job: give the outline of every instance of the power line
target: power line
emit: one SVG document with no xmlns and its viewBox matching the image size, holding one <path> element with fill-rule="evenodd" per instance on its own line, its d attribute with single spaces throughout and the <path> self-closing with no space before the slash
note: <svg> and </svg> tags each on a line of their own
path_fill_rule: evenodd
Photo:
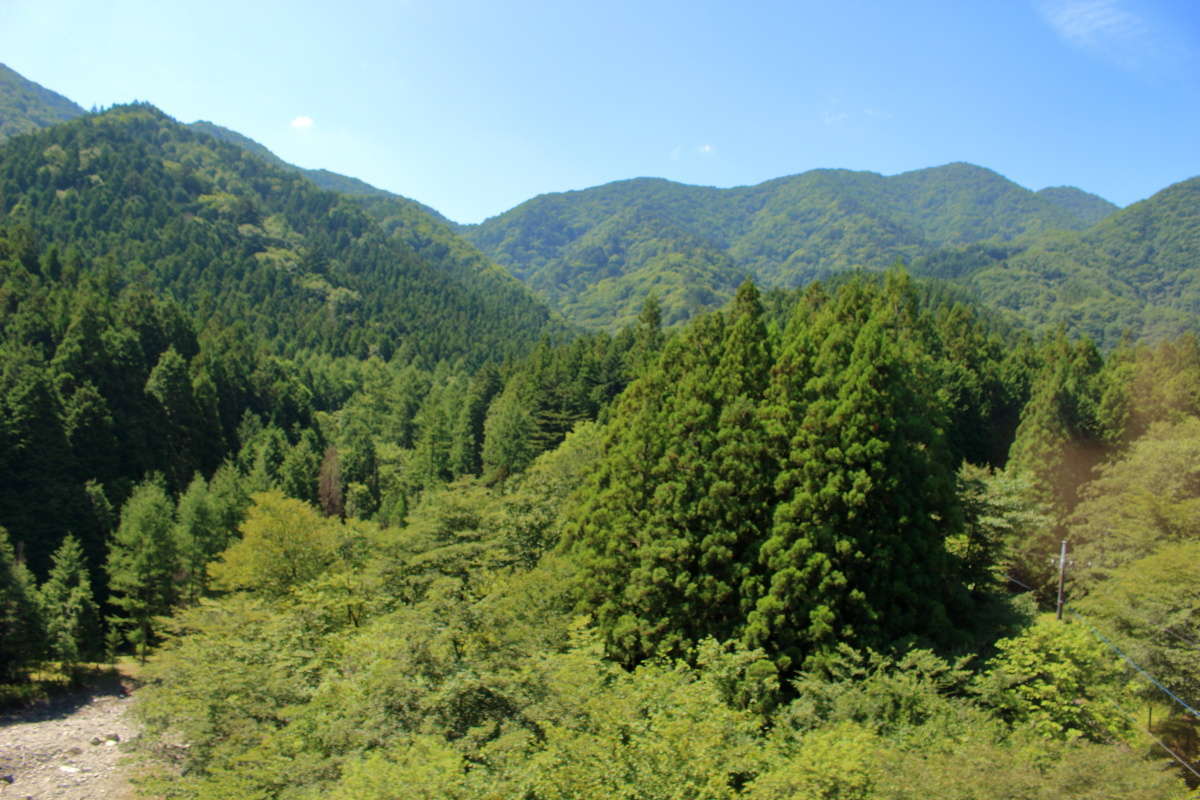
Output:
<svg viewBox="0 0 1200 800">
<path fill-rule="evenodd" d="M 1067 609 L 1072 615 L 1076 617 L 1087 627 L 1105 644 L 1115 652 L 1128 664 L 1154 684 L 1161 691 L 1171 698 L 1193 716 L 1200 720 L 1200 712 L 1180 698 L 1118 647 L 1085 618 L 1073 609 Z M 1005 575 L 1009 580 L 1031 592 L 1036 590 L 1011 575 Z"/>
<path fill-rule="evenodd" d="M 1076 617 L 1104 643 L 1120 655 L 1122 659 L 1195 717 L 1200 719 L 1200 712 L 1198 712 L 1168 689 L 1148 672 L 1134 661 L 1077 612 L 1072 609 L 1066 609 Z M 1164 742 L 1146 728 L 1145 735 L 1161 748 L 1174 760 L 1199 779 L 1200 773 L 1192 764 L 1185 760 Z M 1009 581 L 1031 592 L 1037 592 L 1033 587 L 1010 575 L 1005 575 Z M 1134 723 L 1135 727 L 1141 729 L 1138 721 L 1130 714 L 1114 706 L 1115 710 L 1124 715 Z"/>
<path fill-rule="evenodd" d="M 1120 656 L 1128 664 L 1154 684 L 1158 689 L 1171 698 L 1193 716 L 1200 720 L 1200 713 L 1189 704 L 1180 698 L 1146 670 L 1139 665 L 1123 651 L 1113 643 L 1081 615 L 1072 609 L 1067 610 L 1076 617 L 1100 639 Z"/>
<path fill-rule="evenodd" d="M 1031 592 L 1036 592 L 1037 590 L 1027 584 L 1012 576 L 1006 574 L 1006 578 L 1013 583 Z"/>
</svg>

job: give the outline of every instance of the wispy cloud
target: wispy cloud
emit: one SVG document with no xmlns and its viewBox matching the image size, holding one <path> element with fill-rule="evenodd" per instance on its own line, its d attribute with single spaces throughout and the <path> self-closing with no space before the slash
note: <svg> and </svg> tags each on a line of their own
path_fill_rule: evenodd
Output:
<svg viewBox="0 0 1200 800">
<path fill-rule="evenodd" d="M 669 159 L 673 161 L 679 161 L 686 158 L 691 159 L 696 157 L 711 158 L 717 155 L 717 146 L 707 143 L 691 146 L 686 148 L 682 145 L 678 145 L 672 148 L 668 154 Z"/>
<path fill-rule="evenodd" d="M 1155 45 L 1150 24 L 1141 16 L 1128 9 L 1125 0 L 1038 0 L 1037 10 L 1050 27 L 1067 43 L 1099 54 L 1126 67 L 1136 67 Z"/>
<path fill-rule="evenodd" d="M 825 126 L 835 126 L 840 125 L 846 122 L 850 119 L 850 114 L 843 111 L 825 111 L 821 113 L 821 120 Z"/>
<path fill-rule="evenodd" d="M 315 125 L 313 118 L 306 116 L 298 116 L 292 120 L 290 124 L 293 129 L 307 129 L 311 128 Z"/>
</svg>

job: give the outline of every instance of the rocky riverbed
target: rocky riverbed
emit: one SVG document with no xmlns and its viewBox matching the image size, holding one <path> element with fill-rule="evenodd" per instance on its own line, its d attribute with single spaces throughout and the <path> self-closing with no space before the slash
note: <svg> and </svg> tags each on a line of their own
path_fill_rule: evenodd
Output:
<svg viewBox="0 0 1200 800">
<path fill-rule="evenodd" d="M 137 734 L 132 716 L 127 714 L 130 703 L 129 685 L 114 676 L 77 692 L 27 710 L 0 715 L 0 798 L 31 798 L 35 800 L 131 800 L 137 796 L 128 782 L 128 769 L 122 764 L 124 746 Z"/>
</svg>

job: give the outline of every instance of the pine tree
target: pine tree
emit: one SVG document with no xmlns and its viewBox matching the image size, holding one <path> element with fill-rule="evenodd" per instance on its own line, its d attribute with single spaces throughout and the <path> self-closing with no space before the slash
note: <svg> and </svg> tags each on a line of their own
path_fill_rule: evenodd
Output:
<svg viewBox="0 0 1200 800">
<path fill-rule="evenodd" d="M 454 425 L 450 454 L 450 469 L 455 476 L 479 474 L 482 468 L 482 449 L 484 438 L 484 427 L 488 406 L 502 387 L 498 370 L 491 363 L 483 366 L 471 380 L 466 396 Z"/>
<path fill-rule="evenodd" d="M 109 578 L 110 602 L 122 613 L 111 621 L 125 631 L 127 639 L 143 658 L 156 637 L 155 617 L 167 614 L 178 598 L 178 592 L 174 582 L 178 561 L 173 532 L 174 506 L 159 477 L 138 484 L 122 508 L 119 525 L 112 541 L 106 568 Z"/>
<path fill-rule="evenodd" d="M 99 625 L 99 611 L 94 597 L 88 568 L 81 543 L 69 533 L 52 557 L 53 565 L 47 580 L 39 589 L 40 605 L 46 633 L 47 649 L 50 656 L 69 665 L 93 658 L 100 650 Z"/>
<path fill-rule="evenodd" d="M 17 557 L 6 529 L 0 526 L 0 679 L 7 681 L 19 679 L 23 671 L 40 653 L 45 641 L 39 613 L 34 581 L 31 573 Z"/>
</svg>

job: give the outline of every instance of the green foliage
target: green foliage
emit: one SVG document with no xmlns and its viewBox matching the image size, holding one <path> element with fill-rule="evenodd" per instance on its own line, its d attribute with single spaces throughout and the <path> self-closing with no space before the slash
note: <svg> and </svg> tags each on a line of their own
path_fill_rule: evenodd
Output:
<svg viewBox="0 0 1200 800">
<path fill-rule="evenodd" d="M 84 110 L 66 98 L 24 78 L 7 66 L 0 64 L 0 143 L 10 137 L 26 133 L 83 115 Z"/>
<path fill-rule="evenodd" d="M 17 558 L 6 530 L 0 526 L 0 678 L 7 682 L 20 677 L 22 669 L 26 667 L 42 652 L 43 634 L 37 601 L 36 586 L 28 569 Z"/>
<path fill-rule="evenodd" d="M 1068 530 L 1080 561 L 1087 565 L 1080 573 L 1083 587 L 1093 586 L 1111 570 L 1148 556 L 1164 544 L 1194 541 L 1200 533 L 1200 471 L 1200 418 L 1188 417 L 1178 422 L 1153 424 L 1145 435 L 1133 442 L 1125 453 L 1103 465 L 1081 491 L 1082 498 L 1070 519 Z"/>
<path fill-rule="evenodd" d="M 776 486 L 782 493 L 769 538 L 763 543 L 761 559 L 772 577 L 748 624 L 751 643 L 774 642 L 785 668 L 846 640 L 880 647 L 902 636 L 946 637 L 954 632 L 954 574 L 942 541 L 958 523 L 959 513 L 942 438 L 942 410 L 928 393 L 919 354 L 905 344 L 903 295 L 872 312 L 872 297 L 847 286 L 808 329 L 791 338 L 769 400 L 778 430 L 774 435 L 789 443 Z"/>
<path fill-rule="evenodd" d="M 641 298 L 654 291 L 663 303 L 665 320 L 672 324 L 721 305 L 747 275 L 772 286 L 796 286 L 852 268 L 884 269 L 898 259 L 934 252 L 936 248 L 989 240 L 1007 241 L 1045 231 L 1084 229 L 1101 215 L 1099 207 L 1057 194 L 1033 194 L 986 169 L 960 163 L 891 176 L 841 170 L 817 170 L 752 186 L 727 189 L 685 186 L 658 179 L 636 179 L 564 194 L 542 195 L 483 223 L 461 229 L 479 248 L 541 291 L 568 318 L 590 327 L 610 327 L 631 320 Z"/>
<path fill-rule="evenodd" d="M 53 566 L 46 581 L 39 587 L 38 600 L 45 631 L 47 654 L 53 659 L 68 665 L 90 660 L 100 652 L 100 615 L 93 593 L 90 575 L 81 544 L 74 536 L 68 534 L 52 557 Z"/>
<path fill-rule="evenodd" d="M 126 637 L 143 659 L 157 639 L 160 627 L 159 617 L 167 615 L 179 597 L 175 579 L 178 557 L 173 529 L 175 505 L 168 496 L 161 480 L 152 478 L 136 486 L 121 510 L 120 523 L 112 540 L 105 568 L 109 578 L 110 602 L 120 613 L 109 621 L 124 631 Z"/>
<path fill-rule="evenodd" d="M 482 462 L 485 473 L 495 476 L 500 479 L 524 469 L 532 460 L 536 454 L 533 438 L 536 430 L 534 419 L 522 391 L 523 387 L 514 380 L 489 408 L 484 424 L 484 435 L 482 451 Z"/>
<path fill-rule="evenodd" d="M 285 497 L 276 490 L 252 495 L 252 503 L 240 528 L 241 537 L 228 547 L 208 569 L 216 588 L 226 590 L 249 589 L 271 598 L 283 596 L 294 588 L 317 577 L 335 561 L 341 540 L 339 521 L 326 519 L 305 502 Z"/>
<path fill-rule="evenodd" d="M 983 701 L 1014 722 L 1030 724 L 1041 736 L 1070 740 L 1080 737 L 1101 742 L 1131 738 L 1134 706 L 1122 665 L 1112 653 L 1081 624 L 1065 624 L 1045 614 L 1021 635 L 999 641 L 996 646 L 999 653 L 991 662 L 989 671 L 981 676 L 977 689 Z"/>
<path fill-rule="evenodd" d="M 42 243 L 77 247 L 90 274 L 96 261 L 130 266 L 118 280 L 171 291 L 189 311 L 200 315 L 200 328 L 212 320 L 241 320 L 257 337 L 275 343 L 278 350 L 305 348 L 358 356 L 401 353 L 403 360 L 465 357 L 474 364 L 524 350 L 549 323 L 548 312 L 517 285 L 481 260 L 465 264 L 430 247 L 419 253 L 396 236 L 390 236 L 351 200 L 320 190 L 289 168 L 271 165 L 237 147 L 175 123 L 150 106 L 120 107 L 8 142 L 0 159 L 0 207 L 11 220 L 28 223 Z"/>
<path fill-rule="evenodd" d="M 1178 695 L 1189 698 L 1200 696 L 1200 652 L 1195 644 L 1200 640 L 1200 620 L 1197 594 L 1200 590 L 1200 541 L 1162 543 L 1151 555 L 1133 560 L 1107 572 L 1106 579 L 1093 585 L 1090 593 L 1075 603 L 1075 607 L 1109 634 L 1132 658 Z"/>
</svg>

